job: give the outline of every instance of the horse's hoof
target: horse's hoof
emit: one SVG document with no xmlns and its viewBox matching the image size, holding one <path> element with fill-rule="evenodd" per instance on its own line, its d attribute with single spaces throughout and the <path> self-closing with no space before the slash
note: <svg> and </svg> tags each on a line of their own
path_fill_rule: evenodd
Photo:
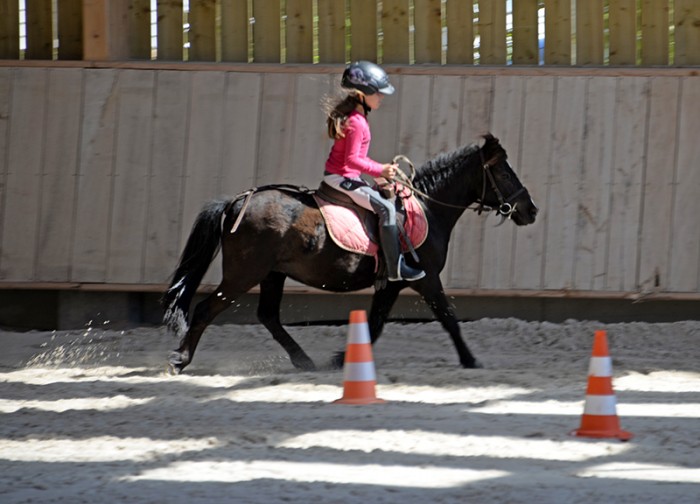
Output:
<svg viewBox="0 0 700 504">
<path fill-rule="evenodd" d="M 170 376 L 176 376 L 180 374 L 181 374 L 182 370 L 180 367 L 176 366 L 169 362 L 166 368 L 166 374 Z"/>
<path fill-rule="evenodd" d="M 316 371 L 317 369 L 314 363 L 310 358 L 307 357 L 303 359 L 296 359 L 292 361 L 295 368 L 301 371 Z"/>
<path fill-rule="evenodd" d="M 331 369 L 342 369 L 344 365 L 345 353 L 346 352 L 337 352 L 333 357 L 331 360 L 330 365 Z"/>
<path fill-rule="evenodd" d="M 466 363 L 462 363 L 462 366 L 467 369 L 481 369 L 485 366 L 479 361 L 475 359 L 475 360 Z"/>
<path fill-rule="evenodd" d="M 181 352 L 173 351 L 170 356 L 168 360 L 168 366 L 167 373 L 172 376 L 180 375 L 187 364 Z"/>
</svg>

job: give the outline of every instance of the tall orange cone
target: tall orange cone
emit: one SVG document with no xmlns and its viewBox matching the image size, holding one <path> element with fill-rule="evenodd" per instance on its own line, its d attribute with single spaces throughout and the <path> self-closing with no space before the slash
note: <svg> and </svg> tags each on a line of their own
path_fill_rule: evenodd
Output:
<svg viewBox="0 0 700 504">
<path fill-rule="evenodd" d="M 344 366 L 344 392 L 342 398 L 333 402 L 339 404 L 362 405 L 367 404 L 384 403 L 385 401 L 376 397 L 375 387 L 376 383 L 376 377 L 366 312 L 362 310 L 355 310 L 350 313 L 348 336 Z"/>
<path fill-rule="evenodd" d="M 583 437 L 604 438 L 618 438 L 625 441 L 632 438 L 633 434 L 621 429 L 616 410 L 616 399 L 612 385 L 612 363 L 608 350 L 607 335 L 606 331 L 599 330 L 594 333 L 594 341 L 588 376 L 588 383 L 584 408 L 580 428 L 570 434 Z"/>
</svg>

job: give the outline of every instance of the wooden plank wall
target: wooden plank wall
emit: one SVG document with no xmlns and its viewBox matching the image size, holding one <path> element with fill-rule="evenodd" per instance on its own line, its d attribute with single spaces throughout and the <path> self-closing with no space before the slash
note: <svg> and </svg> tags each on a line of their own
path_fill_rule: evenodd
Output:
<svg viewBox="0 0 700 504">
<path fill-rule="evenodd" d="M 616 66 L 657 65 L 692 66 L 700 64 L 700 3 L 696 0 L 524 0 L 509 3 L 503 0 L 299 0 L 189 0 L 186 9 L 183 0 L 89 0 L 25 0 L 23 50 L 20 51 L 20 14 L 17 0 L 0 0 L 0 59 L 82 59 L 94 61 L 146 60 L 278 63 L 344 63 L 349 59 L 364 59 L 392 64 L 472 64 L 477 54 L 479 65 L 540 65 L 540 36 L 545 36 L 544 61 L 545 65 L 605 65 Z M 157 47 L 151 47 L 152 14 L 157 20 Z M 540 13 L 545 32 L 540 34 Z"/>
<path fill-rule="evenodd" d="M 320 98 L 337 90 L 340 67 L 298 72 L 260 71 L 31 67 L 0 67 L 0 282 L 66 282 L 120 284 L 161 284 L 167 282 L 200 207 L 207 200 L 268 183 L 296 183 L 313 187 L 318 183 L 331 141 L 325 138 Z M 672 75 L 662 70 L 627 74 L 495 69 L 457 74 L 414 72 L 405 66 L 391 77 L 398 90 L 371 118 L 373 129 L 372 157 L 384 161 L 401 152 L 419 163 L 441 152 L 476 141 L 480 134 L 490 130 L 502 140 L 517 171 L 542 211 L 535 225 L 519 228 L 468 211 L 455 230 L 448 264 L 443 273 L 446 286 L 453 289 L 610 292 L 700 292 L 700 181 L 698 132 L 700 128 L 700 78 L 689 71 Z M 221 270 L 216 262 L 205 282 L 216 283 Z"/>
</svg>

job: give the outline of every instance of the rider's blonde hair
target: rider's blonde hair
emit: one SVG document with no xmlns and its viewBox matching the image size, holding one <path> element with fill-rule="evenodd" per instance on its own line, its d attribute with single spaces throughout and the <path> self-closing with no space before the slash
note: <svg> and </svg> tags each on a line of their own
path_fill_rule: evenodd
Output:
<svg viewBox="0 0 700 504">
<path fill-rule="evenodd" d="M 328 99 L 324 105 L 327 117 L 326 121 L 327 129 L 327 135 L 333 140 L 345 137 L 343 130 L 345 122 L 352 111 L 356 110 L 358 105 L 362 105 L 362 99 L 364 95 L 359 90 L 353 90 L 345 96 L 333 102 Z"/>
</svg>

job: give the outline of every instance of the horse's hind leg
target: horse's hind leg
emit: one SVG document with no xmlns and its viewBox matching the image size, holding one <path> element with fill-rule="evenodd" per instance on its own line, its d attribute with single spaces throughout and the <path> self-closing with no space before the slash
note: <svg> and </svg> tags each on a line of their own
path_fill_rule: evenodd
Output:
<svg viewBox="0 0 700 504">
<path fill-rule="evenodd" d="M 178 349 L 173 351 L 169 359 L 169 371 L 173 374 L 179 374 L 191 362 L 198 344 L 205 329 L 212 322 L 216 316 L 222 312 L 234 302 L 237 295 L 227 295 L 222 283 L 217 290 L 202 301 L 196 305 L 191 323 L 188 331 L 181 341 Z"/>
<path fill-rule="evenodd" d="M 263 325 L 268 329 L 275 339 L 287 352 L 293 365 L 299 369 L 308 371 L 315 370 L 315 366 L 313 362 L 303 350 L 286 331 L 283 327 L 280 321 L 280 309 L 286 275 L 276 272 L 271 272 L 260 284 L 260 293 L 258 309 L 258 318 Z"/>
</svg>

